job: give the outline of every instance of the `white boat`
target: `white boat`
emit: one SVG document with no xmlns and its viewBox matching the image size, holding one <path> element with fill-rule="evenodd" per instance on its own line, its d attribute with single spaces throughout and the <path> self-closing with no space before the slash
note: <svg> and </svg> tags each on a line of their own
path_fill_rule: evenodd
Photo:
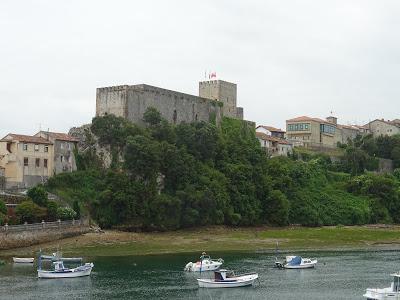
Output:
<svg viewBox="0 0 400 300">
<path fill-rule="evenodd" d="M 277 261 L 275 263 L 276 267 L 280 268 L 289 269 L 302 269 L 313 268 L 315 267 L 317 263 L 317 259 L 303 258 L 300 256 L 286 256 L 285 262 L 281 262 Z"/>
<path fill-rule="evenodd" d="M 196 272 L 213 271 L 217 269 L 223 264 L 224 260 L 220 258 L 216 260 L 211 259 L 211 257 L 204 252 L 203 252 L 200 258 L 200 260 L 194 263 L 192 262 L 187 263 L 184 269 L 185 271 L 192 272 Z"/>
<path fill-rule="evenodd" d="M 378 288 L 367 288 L 366 293 L 362 296 L 370 300 L 386 300 L 391 299 L 395 300 L 400 299 L 400 272 L 393 274 L 390 275 L 393 277 L 393 282 L 392 282 L 390 287 L 380 289 Z"/>
<path fill-rule="evenodd" d="M 16 263 L 32 263 L 34 262 L 34 258 L 23 258 L 13 257 L 13 262 Z"/>
<path fill-rule="evenodd" d="M 254 281 L 258 279 L 258 273 L 252 273 L 239 275 L 235 275 L 233 271 L 230 271 L 223 269 L 220 270 L 214 271 L 214 279 L 203 279 L 201 278 L 197 279 L 199 287 L 210 288 L 227 288 L 240 287 L 252 285 Z"/>
<path fill-rule="evenodd" d="M 92 263 L 87 263 L 83 265 L 76 268 L 65 268 L 63 262 L 61 261 L 55 261 L 57 262 L 53 262 L 54 268 L 54 270 L 41 270 L 40 268 L 37 270 L 38 274 L 38 278 L 52 279 L 63 278 L 74 278 L 78 277 L 89 276 L 91 273 L 92 269 L 95 265 Z"/>
</svg>

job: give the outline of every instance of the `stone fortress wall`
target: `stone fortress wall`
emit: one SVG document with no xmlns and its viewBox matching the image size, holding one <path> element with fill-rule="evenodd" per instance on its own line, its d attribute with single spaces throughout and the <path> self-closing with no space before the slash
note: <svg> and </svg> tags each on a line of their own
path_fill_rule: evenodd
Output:
<svg viewBox="0 0 400 300">
<path fill-rule="evenodd" d="M 200 95 L 201 97 L 174 91 L 143 84 L 135 85 L 127 85 L 99 88 L 97 89 L 96 98 L 96 116 L 101 116 L 107 114 L 113 114 L 117 116 L 125 118 L 137 124 L 143 125 L 143 115 L 147 108 L 152 107 L 156 108 L 167 121 L 175 124 L 183 122 L 192 123 L 190 122 L 201 121 L 209 122 L 215 120 L 218 124 L 223 116 L 238 118 L 243 119 L 243 109 L 236 107 L 236 84 L 216 80 L 210 82 L 221 82 L 218 84 L 210 84 L 210 88 L 214 86 L 213 90 L 206 93 L 204 88 L 199 88 Z M 206 82 L 201 82 L 199 86 L 205 85 Z"/>
</svg>

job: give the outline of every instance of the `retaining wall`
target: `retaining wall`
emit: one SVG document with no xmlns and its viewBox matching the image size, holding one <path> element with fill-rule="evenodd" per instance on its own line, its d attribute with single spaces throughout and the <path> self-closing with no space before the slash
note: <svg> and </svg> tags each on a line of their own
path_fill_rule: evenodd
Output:
<svg viewBox="0 0 400 300">
<path fill-rule="evenodd" d="M 89 224 L 88 220 L 77 220 L 73 221 L 64 221 L 30 224 L 11 226 L 0 226 L 0 250 L 15 248 L 25 247 L 69 237 L 80 235 L 89 232 Z"/>
</svg>

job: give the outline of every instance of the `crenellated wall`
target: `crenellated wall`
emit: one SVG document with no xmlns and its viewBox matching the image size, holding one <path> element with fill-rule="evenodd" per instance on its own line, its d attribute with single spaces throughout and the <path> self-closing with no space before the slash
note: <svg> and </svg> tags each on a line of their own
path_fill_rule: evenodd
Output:
<svg viewBox="0 0 400 300">
<path fill-rule="evenodd" d="M 221 107 L 217 101 L 212 100 L 148 85 L 140 84 L 141 85 L 106 87 L 97 89 L 96 104 L 96 116 L 111 114 L 125 118 L 137 124 L 143 124 L 143 115 L 147 108 L 152 107 L 156 108 L 168 122 L 174 123 L 202 121 L 209 122 L 213 118 L 218 124 L 222 117 L 222 112 Z"/>
</svg>

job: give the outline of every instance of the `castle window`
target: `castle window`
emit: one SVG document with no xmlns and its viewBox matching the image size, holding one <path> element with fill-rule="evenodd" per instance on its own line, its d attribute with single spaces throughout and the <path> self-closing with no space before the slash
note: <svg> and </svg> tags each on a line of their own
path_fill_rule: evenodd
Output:
<svg viewBox="0 0 400 300">
<path fill-rule="evenodd" d="M 38 167 L 40 167 L 40 158 L 36 158 L 35 162 L 35 166 Z"/>
<path fill-rule="evenodd" d="M 44 159 L 44 168 L 47 168 L 48 164 L 48 160 L 46 159 Z"/>
<path fill-rule="evenodd" d="M 28 162 L 29 162 L 27 157 L 24 157 L 24 166 L 28 166 Z"/>
<path fill-rule="evenodd" d="M 23 150 L 26 151 L 28 150 L 28 144 L 24 143 L 23 146 Z"/>
<path fill-rule="evenodd" d="M 198 121 L 198 114 L 196 114 L 195 117 L 195 121 Z"/>
<path fill-rule="evenodd" d="M 39 151 L 39 146 L 40 145 L 36 144 L 34 146 L 34 151 Z"/>
<path fill-rule="evenodd" d="M 177 112 L 178 111 L 174 110 L 173 115 L 173 123 L 176 124 L 177 120 Z"/>
<path fill-rule="evenodd" d="M 44 152 L 48 152 L 48 146 L 44 146 Z"/>
</svg>

